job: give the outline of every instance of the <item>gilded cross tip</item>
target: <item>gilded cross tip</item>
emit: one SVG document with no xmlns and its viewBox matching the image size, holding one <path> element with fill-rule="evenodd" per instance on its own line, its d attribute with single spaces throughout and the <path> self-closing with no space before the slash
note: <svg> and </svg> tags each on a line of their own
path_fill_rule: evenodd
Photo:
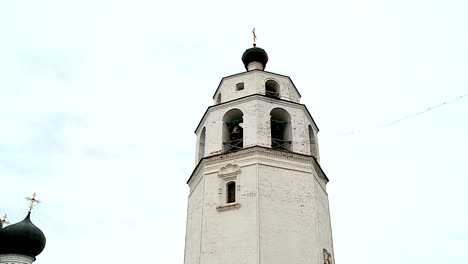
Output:
<svg viewBox="0 0 468 264">
<path fill-rule="evenodd" d="M 253 46 L 256 47 L 256 43 L 257 37 L 256 38 L 255 26 L 252 31 L 253 35 Z"/>
<path fill-rule="evenodd" d="M 32 197 L 26 197 L 26 200 L 29 201 L 28 210 L 29 208 L 28 212 L 31 213 L 32 210 L 36 204 L 40 203 L 40 202 L 37 198 L 37 194 L 35 193 L 33 193 Z"/>
</svg>

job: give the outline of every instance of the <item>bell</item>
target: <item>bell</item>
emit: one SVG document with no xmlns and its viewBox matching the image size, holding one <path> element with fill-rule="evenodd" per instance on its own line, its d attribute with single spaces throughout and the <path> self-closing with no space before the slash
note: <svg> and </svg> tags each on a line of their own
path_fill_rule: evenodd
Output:
<svg viewBox="0 0 468 264">
<path fill-rule="evenodd" d="M 236 125 L 233 129 L 231 133 L 231 134 L 236 135 L 241 133 L 241 129 L 240 126 Z"/>
</svg>

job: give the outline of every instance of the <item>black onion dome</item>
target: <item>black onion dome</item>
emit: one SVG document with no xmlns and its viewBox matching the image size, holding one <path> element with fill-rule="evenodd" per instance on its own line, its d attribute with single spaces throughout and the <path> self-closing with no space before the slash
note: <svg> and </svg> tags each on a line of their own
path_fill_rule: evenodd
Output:
<svg viewBox="0 0 468 264">
<path fill-rule="evenodd" d="M 29 256 L 34 258 L 42 252 L 45 246 L 46 242 L 46 238 L 43 232 L 31 222 L 30 218 L 30 214 L 29 212 L 24 220 L 18 223 L 11 225 L 7 226 L 0 231 L 0 254 L 19 254 Z"/>
<path fill-rule="evenodd" d="M 263 64 L 263 68 L 265 68 L 268 61 L 268 56 L 266 52 L 261 48 L 255 47 L 247 49 L 242 56 L 242 60 L 246 69 L 249 63 L 254 61 L 259 62 Z"/>
</svg>

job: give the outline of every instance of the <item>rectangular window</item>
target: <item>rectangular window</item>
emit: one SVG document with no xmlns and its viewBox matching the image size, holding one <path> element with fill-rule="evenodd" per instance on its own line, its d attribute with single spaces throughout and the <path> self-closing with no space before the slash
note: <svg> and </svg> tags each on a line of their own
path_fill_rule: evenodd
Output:
<svg viewBox="0 0 468 264">
<path fill-rule="evenodd" d="M 235 182 L 231 181 L 232 182 L 228 182 L 226 186 L 227 192 L 227 203 L 234 203 L 236 200 L 235 188 L 236 184 Z"/>
<path fill-rule="evenodd" d="M 236 91 L 239 91 L 244 89 L 244 83 L 243 82 L 241 83 L 237 83 L 236 86 Z"/>
</svg>

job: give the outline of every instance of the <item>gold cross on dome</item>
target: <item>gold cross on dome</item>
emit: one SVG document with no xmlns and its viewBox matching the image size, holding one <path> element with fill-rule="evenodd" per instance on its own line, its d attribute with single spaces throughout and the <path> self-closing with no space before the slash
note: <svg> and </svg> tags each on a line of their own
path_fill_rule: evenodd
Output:
<svg viewBox="0 0 468 264">
<path fill-rule="evenodd" d="M 35 192 L 32 196 L 33 197 L 26 197 L 26 200 L 30 201 L 29 202 L 29 206 L 28 204 L 29 211 L 28 211 L 30 214 L 33 208 L 36 204 L 40 203 L 40 202 L 37 198 L 37 196 Z"/>
<path fill-rule="evenodd" d="M 252 31 L 253 35 L 253 46 L 256 47 L 256 43 L 257 37 L 256 38 L 255 26 Z"/>
<path fill-rule="evenodd" d="M 5 213 L 1 220 L 2 223 L 7 225 L 11 223 L 9 222 L 6 214 Z"/>
</svg>

